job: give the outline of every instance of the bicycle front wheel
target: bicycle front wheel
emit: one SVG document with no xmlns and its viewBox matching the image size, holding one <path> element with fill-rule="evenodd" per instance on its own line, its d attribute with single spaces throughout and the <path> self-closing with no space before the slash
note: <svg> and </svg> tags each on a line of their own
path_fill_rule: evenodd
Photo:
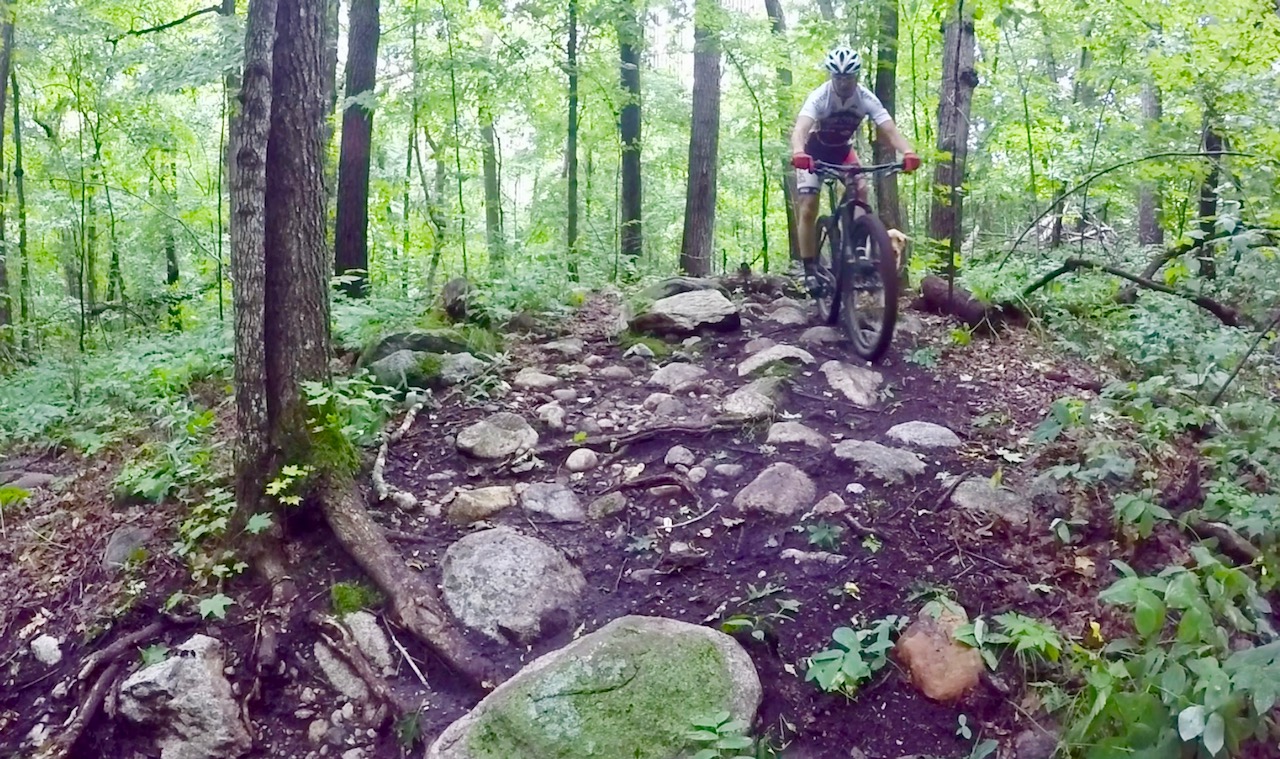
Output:
<svg viewBox="0 0 1280 759">
<path fill-rule="evenodd" d="M 890 347 L 896 322 L 899 293 L 899 282 L 894 251 L 884 225 L 872 214 L 863 214 L 854 220 L 843 240 L 846 246 L 841 276 L 840 297 L 840 321 L 852 344 L 855 354 L 870 362 L 880 361 Z"/>
<path fill-rule="evenodd" d="M 819 323 L 831 325 L 837 321 L 840 305 L 835 279 L 835 271 L 836 251 L 840 250 L 840 227 L 832 221 L 831 217 L 823 215 L 817 219 L 818 244 L 817 248 L 818 258 L 817 274 L 821 281 L 821 291 L 814 298 Z"/>
</svg>

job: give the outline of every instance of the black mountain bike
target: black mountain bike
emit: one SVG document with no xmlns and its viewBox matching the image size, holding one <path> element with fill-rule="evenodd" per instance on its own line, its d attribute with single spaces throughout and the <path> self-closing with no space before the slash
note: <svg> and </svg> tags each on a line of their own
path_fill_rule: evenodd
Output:
<svg viewBox="0 0 1280 759">
<path fill-rule="evenodd" d="M 825 180 L 832 214 L 817 219 L 818 245 L 818 273 L 822 289 L 815 298 L 819 318 L 830 326 L 839 321 L 852 343 L 855 354 L 871 363 L 880 360 L 890 347 L 896 322 L 899 293 L 899 277 L 896 256 L 885 227 L 869 206 L 857 198 L 856 180 L 859 175 L 900 170 L 904 164 L 885 164 L 865 167 L 813 161 L 813 170 Z M 835 185 L 838 181 L 842 189 L 838 205 Z"/>
</svg>

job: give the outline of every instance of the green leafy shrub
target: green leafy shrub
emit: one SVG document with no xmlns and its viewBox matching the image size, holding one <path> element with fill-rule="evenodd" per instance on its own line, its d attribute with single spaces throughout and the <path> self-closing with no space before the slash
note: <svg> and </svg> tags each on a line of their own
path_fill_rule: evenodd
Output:
<svg viewBox="0 0 1280 759">
<path fill-rule="evenodd" d="M 907 624 L 904 617 L 893 615 L 872 622 L 866 628 L 855 630 L 848 627 L 837 628 L 832 635 L 833 646 L 822 650 L 809 657 L 805 680 L 815 682 L 825 693 L 838 692 L 851 699 L 856 696 L 859 688 L 887 664 L 887 652 L 893 647 L 893 637 Z"/>
<path fill-rule="evenodd" d="M 382 605 L 383 597 L 376 589 L 360 582 L 340 582 L 330 587 L 330 603 L 334 614 L 340 618 L 356 611 L 376 608 Z"/>
</svg>

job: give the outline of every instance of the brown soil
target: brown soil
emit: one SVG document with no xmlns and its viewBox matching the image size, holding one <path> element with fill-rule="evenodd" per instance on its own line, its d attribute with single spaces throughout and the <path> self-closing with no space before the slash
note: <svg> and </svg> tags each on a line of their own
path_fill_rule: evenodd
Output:
<svg viewBox="0 0 1280 759">
<path fill-rule="evenodd" d="M 541 445 L 566 443 L 542 468 L 520 475 L 458 455 L 450 436 L 497 409 L 517 411 L 533 422 L 546 394 L 517 391 L 498 401 L 472 404 L 455 394 L 435 413 L 423 413 L 388 457 L 387 480 L 427 501 L 441 501 L 454 487 L 567 480 L 585 504 L 620 484 L 612 465 L 644 465 L 644 476 L 677 472 L 663 463 L 670 446 L 684 444 L 699 458 L 743 465 L 741 477 L 713 475 L 674 494 L 629 489 L 630 508 L 614 517 L 580 524 L 535 523 L 513 508 L 493 519 L 556 546 L 581 569 L 588 583 L 577 623 L 524 650 L 475 639 L 507 672 L 622 614 L 652 614 L 715 626 L 735 611 L 767 607 L 777 597 L 800 602 L 795 620 L 777 623 L 762 642 L 742 636 L 766 690 L 755 731 L 789 741 L 793 757 L 840 757 L 857 747 L 874 759 L 911 755 L 966 756 L 972 744 L 956 735 L 961 713 L 980 738 L 998 738 L 1007 752 L 1012 736 L 1028 726 L 1018 669 L 1007 661 L 957 706 L 932 703 L 914 688 L 894 660 L 852 700 L 824 694 L 803 679 L 805 657 L 825 647 L 834 628 L 891 614 L 914 615 L 923 603 L 920 590 L 944 588 L 974 616 L 1014 610 L 1053 621 L 1066 635 L 1079 635 L 1091 618 L 1116 625 L 1094 597 L 1110 580 L 1109 559 L 1120 552 L 1103 521 L 1092 525 L 1099 540 L 1066 550 L 1052 540 L 1045 511 L 1019 532 L 948 505 L 941 472 L 987 477 L 999 470 L 1005 483 L 1024 484 L 1031 466 L 1010 460 L 1054 398 L 1076 393 L 1090 372 L 1049 359 L 1030 334 L 1017 333 L 942 350 L 938 365 L 929 369 L 903 360 L 916 346 L 946 346 L 950 329 L 940 318 L 912 315 L 920 335 L 900 331 L 884 373 L 887 395 L 878 410 L 860 410 L 831 391 L 817 367 L 828 358 L 854 362 L 845 345 L 809 346 L 816 364 L 795 371 L 778 409 L 825 435 L 882 442 L 888 427 L 919 419 L 949 426 L 966 440 L 960 449 L 928 454 L 926 474 L 897 487 L 859 476 L 831 454 L 795 446 L 764 446 L 765 423 L 728 431 L 673 433 L 601 454 L 605 464 L 573 481 L 563 467 L 573 432 L 541 429 Z M 85 690 L 73 680 L 83 656 L 156 618 L 159 605 L 184 579 L 181 566 L 165 556 L 177 511 L 112 509 L 106 490 L 110 468 L 105 462 L 62 494 L 37 498 L 24 519 L 70 520 L 53 548 L 12 523 L 0 543 L 0 581 L 17 590 L 16 602 L 0 610 L 0 756 L 26 756 L 25 736 L 48 713 L 54 732 Z M 253 756 L 306 756 L 317 749 L 306 737 L 312 719 L 325 719 L 343 704 L 320 673 L 310 649 L 318 634 L 304 621 L 309 611 L 328 607 L 328 590 L 335 582 L 361 580 L 359 571 L 303 510 L 287 528 L 302 600 L 294 610 L 281 671 L 265 678 L 253 699 L 248 661 L 267 593 L 245 581 L 231 591 L 238 601 L 224 623 L 169 624 L 156 641 L 175 645 L 199 629 L 225 641 L 232 681 L 245 699 L 259 736 Z M 601 357 L 589 374 L 565 380 L 587 403 L 566 403 L 570 426 L 606 401 L 623 428 L 655 422 L 628 409 L 659 389 L 644 385 L 653 368 L 604 336 L 612 308 L 605 298 L 594 299 L 565 329 L 587 340 L 587 354 L 570 360 L 530 343 L 512 345 L 512 371 L 533 364 L 550 373 L 592 355 Z M 776 461 L 788 461 L 811 475 L 821 497 L 834 491 L 853 506 L 848 513 L 877 538 L 877 551 L 842 517 L 810 518 L 737 514 L 731 500 L 757 473 Z M 735 372 L 748 340 L 759 335 L 794 345 L 804 327 L 783 327 L 759 317 L 741 332 L 705 337 L 690 350 L 709 374 L 695 391 L 682 393 L 693 422 L 713 415 L 719 399 L 745 382 Z M 391 685 L 413 701 L 425 700 L 421 736 L 429 741 L 482 695 L 460 687 L 422 645 L 397 632 L 407 652 L 425 669 L 426 689 L 402 659 Z M 111 529 L 125 521 L 148 524 L 155 531 L 146 587 L 132 607 L 105 618 L 130 578 L 100 568 L 101 548 Z M 437 581 L 439 558 L 464 531 L 423 513 L 402 513 L 383 503 L 374 514 L 404 550 L 408 564 Z M 152 742 L 100 714 L 78 744 L 77 756 L 150 757 Z M 804 528 L 820 521 L 843 525 L 842 564 L 798 564 L 778 558 L 783 548 L 813 550 Z M 64 661 L 51 669 L 34 662 L 16 634 L 46 608 L 49 632 L 64 639 Z M 399 750 L 389 724 L 338 737 L 331 757 L 354 745 L 367 746 L 366 756 L 396 756 Z M 666 550 L 674 541 L 686 541 L 706 557 L 692 567 L 673 567 Z M 735 602 L 767 582 L 784 589 L 756 607 Z M 626 365 L 636 374 L 633 381 L 602 381 L 597 370 L 606 365 Z M 69 683 L 68 696 L 51 696 L 57 682 Z"/>
</svg>

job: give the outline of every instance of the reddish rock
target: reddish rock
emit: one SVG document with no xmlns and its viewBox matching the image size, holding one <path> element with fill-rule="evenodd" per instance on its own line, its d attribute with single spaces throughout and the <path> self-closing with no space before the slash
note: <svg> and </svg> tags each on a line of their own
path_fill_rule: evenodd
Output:
<svg viewBox="0 0 1280 759">
<path fill-rule="evenodd" d="M 968 622 L 963 614 L 944 609 L 936 619 L 926 609 L 908 628 L 899 639 L 894 651 L 906 668 L 914 685 L 932 700 L 948 703 L 958 700 L 978 683 L 984 664 L 978 651 L 954 640 L 954 630 Z"/>
</svg>

